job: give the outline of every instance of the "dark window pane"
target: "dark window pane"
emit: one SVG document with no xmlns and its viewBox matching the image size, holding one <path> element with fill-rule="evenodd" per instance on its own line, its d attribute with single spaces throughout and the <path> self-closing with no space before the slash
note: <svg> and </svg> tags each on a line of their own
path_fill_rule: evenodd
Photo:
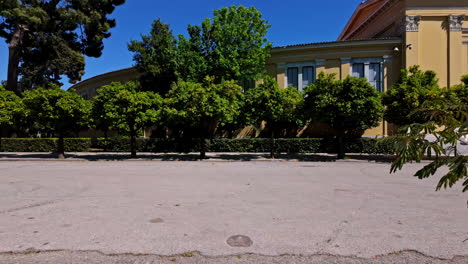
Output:
<svg viewBox="0 0 468 264">
<path fill-rule="evenodd" d="M 294 68 L 288 68 L 287 71 L 287 81 L 288 87 L 291 86 L 298 88 L 298 68 L 296 67 Z"/>
</svg>

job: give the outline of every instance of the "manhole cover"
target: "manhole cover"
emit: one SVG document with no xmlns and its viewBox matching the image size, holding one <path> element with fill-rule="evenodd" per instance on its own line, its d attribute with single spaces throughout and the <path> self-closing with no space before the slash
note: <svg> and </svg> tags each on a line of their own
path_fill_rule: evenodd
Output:
<svg viewBox="0 0 468 264">
<path fill-rule="evenodd" d="M 249 238 L 251 237 L 240 235 L 234 235 L 236 236 L 232 236 L 227 239 L 227 244 L 231 246 L 232 247 L 249 247 L 253 245 L 253 241 Z"/>
</svg>

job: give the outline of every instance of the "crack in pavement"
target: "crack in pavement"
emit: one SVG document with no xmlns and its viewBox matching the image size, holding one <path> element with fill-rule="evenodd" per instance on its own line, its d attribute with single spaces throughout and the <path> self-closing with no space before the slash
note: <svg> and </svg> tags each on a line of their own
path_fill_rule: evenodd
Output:
<svg viewBox="0 0 468 264">
<path fill-rule="evenodd" d="M 59 263 L 52 260 L 62 263 L 151 263 L 214 263 L 212 264 L 232 263 L 234 259 L 237 263 L 327 263 L 335 263 L 339 264 L 344 263 L 368 264 L 375 263 L 409 263 L 414 264 L 423 263 L 427 264 L 431 263 L 442 264 L 450 263 L 459 264 L 464 264 L 468 262 L 468 256 L 455 256 L 451 259 L 447 259 L 429 256 L 417 251 L 408 250 L 390 253 L 369 258 L 361 258 L 354 256 L 344 256 L 329 254 L 299 255 L 289 254 L 284 254 L 273 256 L 250 253 L 246 253 L 234 255 L 207 256 L 197 252 L 189 252 L 173 255 L 144 254 L 130 253 L 105 253 L 101 251 L 91 250 L 39 250 L 31 249 L 27 251 L 15 252 L 0 252 L 0 263 Z M 6 260 L 15 262 L 4 262 Z M 65 262 L 66 258 L 70 262 Z"/>
</svg>

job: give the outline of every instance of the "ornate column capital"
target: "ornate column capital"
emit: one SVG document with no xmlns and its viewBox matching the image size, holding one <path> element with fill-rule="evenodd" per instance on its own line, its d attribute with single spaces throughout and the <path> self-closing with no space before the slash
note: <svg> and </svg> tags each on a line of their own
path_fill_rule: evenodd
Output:
<svg viewBox="0 0 468 264">
<path fill-rule="evenodd" d="M 403 30 L 407 32 L 418 32 L 419 30 L 419 23 L 421 19 L 421 17 L 419 16 L 405 16 L 403 20 Z"/>
<path fill-rule="evenodd" d="M 464 15 L 449 15 L 449 27 L 450 31 L 462 31 L 463 26 L 463 22 L 465 19 Z"/>
</svg>

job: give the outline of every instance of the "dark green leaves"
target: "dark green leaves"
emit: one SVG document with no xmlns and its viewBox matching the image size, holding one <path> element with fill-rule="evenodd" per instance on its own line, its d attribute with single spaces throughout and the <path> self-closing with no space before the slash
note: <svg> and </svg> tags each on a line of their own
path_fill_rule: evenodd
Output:
<svg viewBox="0 0 468 264">
<path fill-rule="evenodd" d="M 369 84 L 366 80 L 362 78 L 348 77 L 342 81 L 336 80 L 334 75 L 328 75 L 320 73 L 318 79 L 311 85 L 305 89 L 305 109 L 306 119 L 310 122 L 321 122 L 329 125 L 333 128 L 346 132 L 353 132 L 367 129 L 378 126 L 382 116 L 383 108 L 378 94 L 374 87 Z"/>
</svg>

